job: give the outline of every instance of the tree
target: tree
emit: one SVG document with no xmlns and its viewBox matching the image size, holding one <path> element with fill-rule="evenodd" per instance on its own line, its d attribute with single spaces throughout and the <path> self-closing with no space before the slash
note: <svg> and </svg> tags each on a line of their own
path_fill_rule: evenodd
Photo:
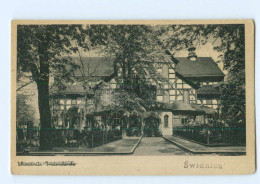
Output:
<svg viewBox="0 0 260 184">
<path fill-rule="evenodd" d="M 35 110 L 28 104 L 28 100 L 29 100 L 28 96 L 23 94 L 17 94 L 16 102 L 17 106 L 16 117 L 17 121 L 17 125 L 24 125 L 28 123 L 28 122 L 32 122 L 34 120 L 34 116 Z"/>
<path fill-rule="evenodd" d="M 162 33 L 158 26 L 144 25 L 90 25 L 90 29 L 88 29 L 92 46 L 97 46 L 104 51 L 106 55 L 115 57 L 114 66 L 116 72 L 118 72 L 118 68 L 121 68 L 122 72 L 121 73 L 123 81 L 122 87 L 130 92 L 133 88 L 137 94 L 140 94 L 143 89 L 145 90 L 144 86 L 149 84 L 145 82 L 152 78 L 157 83 L 163 82 L 167 82 L 165 78 L 161 74 L 157 73 L 156 62 L 161 61 L 168 62 L 169 66 L 171 62 L 169 56 L 165 52 L 160 37 Z"/>
<path fill-rule="evenodd" d="M 49 142 L 50 138 L 51 121 L 51 117 L 49 99 L 49 84 L 51 75 L 55 73 L 56 80 L 60 81 L 61 83 L 67 80 L 71 80 L 71 73 L 79 66 L 72 62 L 69 56 L 72 52 L 76 52 L 78 48 L 75 44 L 75 42 L 81 47 L 88 49 L 86 38 L 86 31 L 82 25 L 18 25 L 17 30 L 17 80 L 19 80 L 23 73 L 31 73 L 31 79 L 36 82 L 38 93 L 38 101 L 40 116 L 40 147 L 42 150 L 50 148 Z"/>
<path fill-rule="evenodd" d="M 245 128 L 246 119 L 245 102 L 246 104 L 245 93 L 245 38 L 244 25 L 234 25 L 222 30 L 220 33 L 223 37 L 222 44 L 215 49 L 220 49 L 224 50 L 224 58 L 223 62 L 224 64 L 224 68 L 228 70 L 228 74 L 226 79 L 226 83 L 222 85 L 222 93 L 220 101 L 221 119 L 227 122 L 230 126 L 234 127 Z"/>
</svg>

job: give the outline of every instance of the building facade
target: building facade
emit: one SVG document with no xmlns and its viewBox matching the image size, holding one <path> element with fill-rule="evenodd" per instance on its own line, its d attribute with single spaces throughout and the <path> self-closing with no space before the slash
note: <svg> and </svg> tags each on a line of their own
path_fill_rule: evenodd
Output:
<svg viewBox="0 0 260 184">
<path fill-rule="evenodd" d="M 158 74 L 165 78 L 167 82 L 155 82 L 152 78 L 144 82 L 151 86 L 151 94 L 154 95 L 154 106 L 151 110 L 156 112 L 159 116 L 153 117 L 158 119 L 158 129 L 162 135 L 172 135 L 175 127 L 181 126 L 190 123 L 208 123 L 208 119 L 218 113 L 218 107 L 220 94 L 219 85 L 224 79 L 224 74 L 215 62 L 211 57 L 198 57 L 195 52 L 195 47 L 189 48 L 189 55 L 186 57 L 173 57 L 171 62 L 158 61 L 154 64 Z M 89 123 L 87 114 L 98 113 L 111 106 L 117 101 L 118 90 L 124 82 L 121 77 L 122 68 L 115 68 L 112 58 L 84 58 L 83 62 L 85 66 L 83 72 L 74 75 L 80 77 L 83 73 L 86 81 L 77 82 L 67 85 L 62 88 L 55 86 L 52 91 L 52 101 L 53 123 L 55 127 L 75 128 L 81 131 L 87 127 L 91 127 Z M 102 124 L 102 114 L 96 117 L 97 124 Z M 140 123 L 142 131 L 146 127 L 145 123 Z M 145 122 L 150 123 L 152 116 L 147 120 L 140 118 Z M 98 96 L 100 98 L 93 98 Z"/>
</svg>

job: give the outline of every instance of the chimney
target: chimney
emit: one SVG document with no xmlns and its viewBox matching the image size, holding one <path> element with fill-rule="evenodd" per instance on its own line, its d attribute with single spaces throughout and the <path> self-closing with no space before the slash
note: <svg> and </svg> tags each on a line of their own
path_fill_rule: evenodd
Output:
<svg viewBox="0 0 260 184">
<path fill-rule="evenodd" d="M 190 48 L 188 48 L 189 53 L 187 58 L 191 61 L 196 61 L 197 60 L 197 56 L 195 52 L 196 48 L 192 45 L 194 44 L 191 44 Z"/>
<path fill-rule="evenodd" d="M 184 96 L 183 94 L 184 98 L 184 103 L 189 104 L 190 102 L 189 90 L 184 90 Z"/>
</svg>

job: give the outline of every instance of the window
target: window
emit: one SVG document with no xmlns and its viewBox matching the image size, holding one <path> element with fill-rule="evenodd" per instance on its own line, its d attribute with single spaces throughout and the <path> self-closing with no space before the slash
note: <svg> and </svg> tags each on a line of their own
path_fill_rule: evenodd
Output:
<svg viewBox="0 0 260 184">
<path fill-rule="evenodd" d="M 183 86 L 186 90 L 187 89 L 191 87 L 187 84 L 183 84 Z"/>
<path fill-rule="evenodd" d="M 113 120 L 113 125 L 115 126 L 119 126 L 120 125 L 120 121 L 119 117 L 116 116 Z"/>
<path fill-rule="evenodd" d="M 175 78 L 175 74 L 169 74 L 169 78 Z"/>
<path fill-rule="evenodd" d="M 175 80 L 174 79 L 170 79 L 169 82 L 172 84 L 174 84 Z"/>
<path fill-rule="evenodd" d="M 84 103 L 84 101 L 80 99 L 77 99 L 77 104 Z"/>
<path fill-rule="evenodd" d="M 183 101 L 183 96 L 181 95 L 180 94 L 177 98 L 178 101 Z"/>
<path fill-rule="evenodd" d="M 174 101 L 175 100 L 175 96 L 170 96 L 170 101 Z"/>
<path fill-rule="evenodd" d="M 218 107 L 218 105 L 213 105 L 213 109 L 217 109 Z"/>
<path fill-rule="evenodd" d="M 191 101 L 195 101 L 195 99 L 196 101 L 195 96 L 191 95 L 190 98 Z"/>
<path fill-rule="evenodd" d="M 212 104 L 217 104 L 217 100 L 212 100 Z"/>
<path fill-rule="evenodd" d="M 170 95 L 175 95 L 176 94 L 175 90 L 170 90 Z"/>
<path fill-rule="evenodd" d="M 66 109 L 69 109 L 71 106 L 71 100 L 70 99 L 66 101 Z"/>
<path fill-rule="evenodd" d="M 193 89 L 191 89 L 190 92 L 190 94 L 195 94 L 195 90 Z"/>
<path fill-rule="evenodd" d="M 168 89 L 168 84 L 164 84 L 164 89 Z"/>
<path fill-rule="evenodd" d="M 169 124 L 168 120 L 169 122 L 169 117 L 170 116 L 166 115 L 164 117 L 164 127 L 167 128 L 168 128 Z"/>
<path fill-rule="evenodd" d="M 110 88 L 115 89 L 116 89 L 117 85 L 116 84 L 116 80 L 114 79 L 113 78 L 110 82 Z"/>
<path fill-rule="evenodd" d="M 188 117 L 184 115 L 183 115 L 179 118 L 181 119 L 181 123 L 184 125 L 188 123 Z"/>
<path fill-rule="evenodd" d="M 182 89 L 182 84 L 177 84 L 177 88 L 179 89 Z"/>
<path fill-rule="evenodd" d="M 169 73 L 175 73 L 175 71 L 174 70 L 170 68 L 169 71 Z"/>
<path fill-rule="evenodd" d="M 157 96 L 157 101 L 162 102 L 163 100 L 163 96 Z"/>
<path fill-rule="evenodd" d="M 61 99 L 59 103 L 62 104 L 64 104 L 64 100 Z"/>
<path fill-rule="evenodd" d="M 73 106 L 74 105 L 76 104 L 76 100 L 74 98 L 72 101 Z"/>
</svg>

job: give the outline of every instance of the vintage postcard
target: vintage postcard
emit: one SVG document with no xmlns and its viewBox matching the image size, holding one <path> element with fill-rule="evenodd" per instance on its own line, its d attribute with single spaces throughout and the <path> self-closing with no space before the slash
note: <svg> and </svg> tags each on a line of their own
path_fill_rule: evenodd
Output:
<svg viewBox="0 0 260 184">
<path fill-rule="evenodd" d="M 255 131 L 254 66 L 254 20 L 162 20 L 116 21 L 14 20 L 12 22 L 11 75 L 11 174 L 38 175 L 215 175 L 250 174 L 255 172 Z"/>
</svg>

